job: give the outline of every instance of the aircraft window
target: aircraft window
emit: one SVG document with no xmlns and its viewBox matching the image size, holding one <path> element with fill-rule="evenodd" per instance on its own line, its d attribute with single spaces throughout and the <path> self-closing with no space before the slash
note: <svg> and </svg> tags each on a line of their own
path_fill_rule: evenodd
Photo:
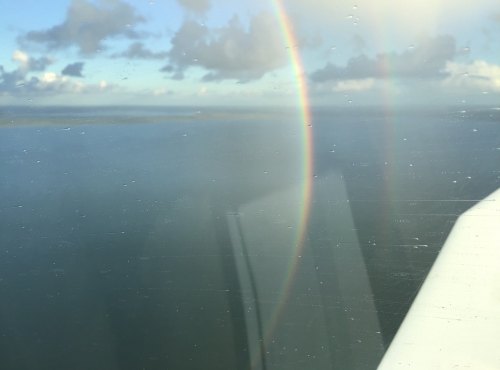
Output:
<svg viewBox="0 0 500 370">
<path fill-rule="evenodd" d="M 364 369 L 499 368 L 500 362 L 493 344 L 498 343 L 500 277 L 498 271 L 500 159 L 500 66 L 496 49 L 500 33 L 500 8 L 497 0 L 433 1 L 334 1 L 268 0 L 231 2 L 223 0 L 61 0 L 46 2 L 19 0 L 2 8 L 0 75 L 0 369 L 253 369 Z"/>
</svg>

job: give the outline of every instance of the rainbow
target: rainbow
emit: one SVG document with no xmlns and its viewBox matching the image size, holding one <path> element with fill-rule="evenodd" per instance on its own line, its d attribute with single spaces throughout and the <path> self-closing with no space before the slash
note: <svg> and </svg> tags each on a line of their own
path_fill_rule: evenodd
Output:
<svg viewBox="0 0 500 370">
<path fill-rule="evenodd" d="M 300 136 L 302 140 L 301 148 L 303 161 L 300 166 L 301 176 L 302 180 L 300 197 L 301 201 L 299 212 L 299 222 L 295 239 L 294 250 L 290 259 L 283 285 L 280 291 L 280 297 L 264 330 L 263 345 L 265 348 L 273 336 L 280 317 L 288 301 L 304 246 L 305 245 L 311 207 L 313 174 L 313 150 L 312 117 L 305 71 L 299 51 L 297 47 L 297 41 L 291 20 L 289 18 L 283 4 L 283 0 L 273 0 L 273 3 L 286 45 L 293 70 L 293 74 L 296 81 L 298 105 L 300 110 Z"/>
</svg>

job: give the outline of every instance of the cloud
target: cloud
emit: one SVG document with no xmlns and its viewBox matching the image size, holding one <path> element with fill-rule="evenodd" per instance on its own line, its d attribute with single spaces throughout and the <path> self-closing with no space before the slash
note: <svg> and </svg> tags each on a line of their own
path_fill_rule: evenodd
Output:
<svg viewBox="0 0 500 370">
<path fill-rule="evenodd" d="M 35 77 L 28 77 L 29 73 L 42 71 L 53 62 L 49 57 L 33 58 L 26 53 L 20 50 L 16 50 L 12 55 L 12 60 L 18 64 L 18 68 L 8 72 L 4 67 L 0 65 L 0 94 L 13 94 L 15 95 L 24 91 L 28 91 L 33 89 L 37 86 L 39 79 Z"/>
<path fill-rule="evenodd" d="M 407 0 L 403 1 L 385 0 L 367 0 L 345 1 L 319 0 L 288 0 L 284 3 L 294 16 L 304 20 L 308 23 L 312 22 L 323 27 L 343 27 L 344 31 L 351 30 L 355 22 L 357 29 L 366 31 L 377 30 L 376 38 L 387 37 L 387 40 L 395 40 L 396 36 L 411 37 L 422 32 L 426 32 L 434 34 L 450 20 L 459 24 L 463 22 L 464 26 L 474 20 L 474 15 L 479 12 L 489 16 L 498 10 L 498 0 L 441 0 Z"/>
<path fill-rule="evenodd" d="M 262 13 L 251 18 L 248 29 L 244 28 L 237 16 L 232 17 L 226 26 L 214 29 L 209 29 L 205 26 L 191 20 L 186 20 L 171 40 L 172 47 L 168 54 L 169 64 L 163 67 L 162 71 L 171 73 L 173 79 L 182 79 L 186 70 L 191 67 L 201 67 L 209 71 L 202 78 L 206 81 L 218 81 L 228 79 L 232 79 L 245 82 L 260 78 L 268 72 L 283 66 L 288 62 L 286 50 L 282 40 L 282 36 L 275 17 L 266 13 Z"/>
<path fill-rule="evenodd" d="M 335 86 L 333 87 L 333 91 L 338 92 L 356 92 L 365 91 L 370 89 L 374 86 L 375 80 L 372 78 L 368 78 L 364 79 L 357 79 L 345 80 L 336 82 Z"/>
<path fill-rule="evenodd" d="M 471 89 L 481 91 L 485 93 L 492 92 L 500 92 L 500 65 L 492 64 L 482 60 L 475 60 L 474 62 L 465 64 L 450 62 L 446 64 L 446 70 L 449 75 L 442 83 L 446 86 L 462 89 Z"/>
<path fill-rule="evenodd" d="M 90 55 L 104 49 L 103 41 L 114 37 L 137 38 L 138 34 L 132 27 L 145 19 L 138 15 L 132 6 L 120 0 L 101 0 L 96 3 L 85 0 L 73 0 L 68 8 L 64 22 L 45 30 L 29 31 L 19 39 L 22 44 L 39 44 L 44 46 L 49 50 L 63 49 L 76 46 L 83 55 Z"/>
<path fill-rule="evenodd" d="M 83 66 L 84 68 L 84 63 L 82 62 L 77 62 L 69 64 L 62 70 L 61 74 L 63 75 L 77 77 L 84 77 L 82 74 Z"/>
<path fill-rule="evenodd" d="M 0 95 L 11 95 L 16 96 L 40 94 L 41 93 L 57 93 L 80 92 L 84 90 L 85 86 L 81 83 L 69 79 L 68 77 L 59 75 L 53 72 L 45 72 L 38 76 L 29 77 L 24 74 L 18 69 L 8 73 L 1 65 L 0 67 Z"/>
<path fill-rule="evenodd" d="M 111 56 L 113 58 L 118 58 L 139 59 L 165 59 L 169 55 L 165 52 L 155 52 L 145 48 L 143 43 L 139 42 L 134 42 L 124 51 L 120 53 L 116 53 Z"/>
<path fill-rule="evenodd" d="M 438 78 L 446 76 L 447 73 L 445 69 L 447 62 L 451 60 L 456 56 L 457 52 L 454 38 L 450 36 L 445 35 L 432 38 L 428 37 L 421 39 L 418 45 L 401 53 L 381 53 L 372 58 L 362 54 L 356 57 L 349 59 L 346 66 L 342 67 L 337 66 L 331 63 L 327 63 L 324 67 L 314 72 L 310 75 L 312 81 L 317 82 L 322 82 L 334 80 L 364 79 L 371 78 L 379 79 L 394 78 L 404 79 L 413 78 Z"/>
<path fill-rule="evenodd" d="M 194 12 L 192 13 L 202 14 L 206 13 L 209 9 L 211 5 L 209 0 L 178 0 L 178 1 L 182 7 L 189 11 Z"/>
<path fill-rule="evenodd" d="M 26 72 L 31 71 L 41 71 L 45 70 L 47 66 L 53 63 L 53 60 L 49 58 L 44 56 L 39 58 L 35 58 L 31 57 L 26 53 L 20 50 L 15 50 L 12 56 L 12 60 L 19 64 L 21 69 Z"/>
<path fill-rule="evenodd" d="M 174 93 L 173 91 L 164 87 L 161 88 L 153 89 L 152 94 L 155 96 L 160 96 L 173 95 Z"/>
<path fill-rule="evenodd" d="M 76 75 L 79 71 L 80 75 L 84 64 L 79 62 L 68 65 L 61 74 L 53 72 L 44 72 L 37 75 L 32 74 L 38 69 L 32 66 L 37 64 L 29 62 L 38 59 L 31 58 L 25 53 L 17 51 L 13 55 L 13 59 L 19 63 L 19 67 L 9 72 L 0 64 L 0 96 L 9 96 L 16 97 L 29 96 L 31 97 L 36 96 L 73 93 L 84 93 L 115 90 L 117 86 L 101 80 L 99 84 L 85 84 L 69 77 L 65 70 L 70 69 Z M 32 69 L 25 67 L 30 65 Z"/>
<path fill-rule="evenodd" d="M 24 86 L 25 82 L 26 84 L 25 77 L 25 73 L 19 69 L 9 72 L 5 70 L 3 66 L 0 65 L 0 93 L 5 92 L 14 91 L 18 88 Z"/>
<path fill-rule="evenodd" d="M 80 92 L 84 89 L 84 85 L 82 83 L 71 80 L 68 77 L 59 75 L 53 72 L 44 72 L 39 78 L 35 76 L 36 82 L 32 87 L 39 92 Z"/>
<path fill-rule="evenodd" d="M 352 38 L 352 42 L 355 52 L 359 53 L 366 49 L 366 43 L 364 39 L 358 34 L 355 34 Z"/>
</svg>

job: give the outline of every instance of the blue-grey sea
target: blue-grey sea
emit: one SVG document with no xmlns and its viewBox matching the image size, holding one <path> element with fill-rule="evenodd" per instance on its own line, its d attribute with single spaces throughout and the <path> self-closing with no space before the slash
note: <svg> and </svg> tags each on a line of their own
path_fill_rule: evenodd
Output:
<svg viewBox="0 0 500 370">
<path fill-rule="evenodd" d="M 304 197 L 304 139 L 297 112 L 285 109 L 161 108 L 129 107 L 89 108 L 45 108 L 1 107 L 0 112 L 0 369 L 18 370 L 91 369 L 95 370 L 196 369 L 232 370 L 375 369 L 459 215 L 500 186 L 500 110 L 483 107 L 428 109 L 414 108 L 313 108 L 312 119 L 314 169 L 310 194 Z M 307 228 L 302 242 L 299 236 L 304 224 Z M 311 217 L 303 219 L 309 203 Z"/>
</svg>

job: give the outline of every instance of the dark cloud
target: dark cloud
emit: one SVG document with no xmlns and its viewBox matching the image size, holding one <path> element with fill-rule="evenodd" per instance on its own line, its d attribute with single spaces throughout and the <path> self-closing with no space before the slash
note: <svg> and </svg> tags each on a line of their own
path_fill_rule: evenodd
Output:
<svg viewBox="0 0 500 370">
<path fill-rule="evenodd" d="M 182 6 L 189 11 L 199 14 L 203 14 L 207 12 L 209 9 L 211 5 L 209 0 L 178 0 L 178 1 L 181 5 Z"/>
<path fill-rule="evenodd" d="M 61 74 L 64 75 L 76 77 L 84 77 L 82 73 L 83 68 L 85 63 L 81 62 L 76 62 L 74 63 L 69 64 L 62 70 Z"/>
<path fill-rule="evenodd" d="M 233 79 L 244 82 L 260 78 L 268 72 L 283 66 L 287 63 L 287 54 L 280 30 L 275 18 L 271 14 L 261 13 L 250 20 L 249 28 L 245 29 L 237 17 L 233 17 L 225 27 L 210 29 L 192 20 L 186 20 L 171 40 L 172 47 L 168 54 L 169 64 L 162 68 L 162 71 L 171 72 L 172 78 L 183 79 L 185 70 L 191 67 L 201 67 L 209 71 L 202 78 L 207 81 L 215 81 L 227 79 Z"/>
<path fill-rule="evenodd" d="M 329 63 L 324 67 L 314 72 L 310 75 L 311 79 L 316 82 L 322 82 L 336 80 L 374 78 L 380 79 L 389 78 L 438 78 L 446 75 L 444 70 L 447 62 L 453 60 L 457 53 L 454 37 L 445 35 L 432 38 L 423 38 L 416 46 L 401 53 L 384 53 L 378 54 L 375 58 L 371 58 L 363 54 L 349 59 L 347 65 L 342 67 Z"/>
<path fill-rule="evenodd" d="M 124 51 L 120 53 L 115 53 L 110 57 L 117 58 L 140 59 L 165 59 L 169 53 L 165 52 L 155 52 L 145 48 L 143 43 L 139 42 L 134 42 Z"/>
<path fill-rule="evenodd" d="M 47 57 L 42 57 L 38 58 L 29 58 L 27 65 L 27 68 L 31 71 L 44 71 L 48 65 L 52 64 L 53 63 L 52 59 L 51 59 Z"/>
<path fill-rule="evenodd" d="M 25 74 L 19 69 L 9 72 L 5 70 L 3 66 L 0 65 L 0 93 L 10 91 L 14 91 L 18 88 L 23 86 L 25 82 Z"/>
<path fill-rule="evenodd" d="M 64 22 L 45 30 L 33 31 L 28 32 L 20 38 L 20 42 L 24 44 L 34 43 L 43 45 L 49 50 L 64 49 L 72 46 L 76 46 L 82 54 L 90 55 L 104 48 L 103 41 L 114 37 L 136 38 L 140 35 L 132 28 L 138 23 L 144 21 L 129 4 L 119 0 L 101 0 L 96 3 L 91 2 L 87 0 L 73 0 L 68 8 Z"/>
</svg>

